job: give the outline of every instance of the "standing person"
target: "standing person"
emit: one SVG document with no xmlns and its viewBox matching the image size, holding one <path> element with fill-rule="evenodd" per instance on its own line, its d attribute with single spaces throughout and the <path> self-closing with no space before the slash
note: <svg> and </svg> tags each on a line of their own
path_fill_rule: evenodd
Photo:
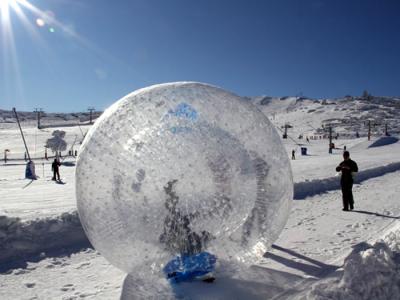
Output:
<svg viewBox="0 0 400 300">
<path fill-rule="evenodd" d="M 11 151 L 9 149 L 5 149 L 4 152 L 4 163 L 7 163 L 7 153 Z"/>
<path fill-rule="evenodd" d="M 292 153 L 292 160 L 295 160 L 295 151 L 293 148 Z"/>
<path fill-rule="evenodd" d="M 353 210 L 354 208 L 354 201 L 352 192 L 353 180 L 353 172 L 358 172 L 358 167 L 355 161 L 350 159 L 350 153 L 344 150 L 343 155 L 344 160 L 336 167 L 336 171 L 342 173 L 341 178 L 341 185 L 343 201 L 343 211 Z"/>
<path fill-rule="evenodd" d="M 56 159 L 55 158 L 52 164 L 53 177 L 52 180 L 56 180 L 61 181 L 59 171 L 59 166 L 62 164 Z M 57 175 L 57 180 L 56 178 Z"/>
</svg>

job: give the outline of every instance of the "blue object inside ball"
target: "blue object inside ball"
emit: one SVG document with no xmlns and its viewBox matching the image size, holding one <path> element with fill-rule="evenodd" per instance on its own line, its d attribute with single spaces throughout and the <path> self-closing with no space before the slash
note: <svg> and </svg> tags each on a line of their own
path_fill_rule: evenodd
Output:
<svg viewBox="0 0 400 300">
<path fill-rule="evenodd" d="M 211 254 L 207 252 L 203 252 L 193 255 L 184 255 L 178 256 L 173 259 L 165 266 L 163 270 L 165 274 L 170 281 L 175 283 L 191 281 L 195 280 L 211 272 L 215 269 L 215 265 L 217 260 L 216 256 Z"/>
</svg>

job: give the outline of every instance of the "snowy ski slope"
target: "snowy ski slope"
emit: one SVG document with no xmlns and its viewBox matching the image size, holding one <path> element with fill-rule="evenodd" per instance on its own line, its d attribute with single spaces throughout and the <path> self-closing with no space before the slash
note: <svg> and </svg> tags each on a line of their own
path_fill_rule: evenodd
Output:
<svg viewBox="0 0 400 300">
<path fill-rule="evenodd" d="M 325 104 L 323 113 L 316 113 L 320 104 L 309 101 L 307 110 L 317 109 L 310 113 L 295 108 L 296 99 L 287 99 L 293 104 L 289 107 L 281 102 L 260 106 L 276 126 L 289 122 L 296 125 L 289 134 L 293 139 L 283 140 L 288 153 L 296 149 L 296 159 L 292 163 L 295 185 L 295 199 L 291 215 L 285 229 L 271 251 L 265 254 L 265 258 L 260 265 L 238 272 L 224 267 L 212 286 L 202 283 L 184 284 L 177 289 L 176 294 L 192 299 L 328 299 L 396 299 L 394 292 L 399 289 L 399 262 L 394 259 L 399 252 L 400 192 L 400 142 L 369 148 L 379 137 L 374 135 L 372 142 L 365 138 L 334 140 L 336 147 L 332 154 L 328 154 L 328 140 L 309 141 L 298 140 L 297 135 L 320 127 L 322 120 L 343 116 L 343 112 Z M 51 181 L 50 161 L 43 160 L 44 152 L 43 145 L 54 129 L 65 130 L 69 148 L 76 137 L 83 138 L 79 127 L 63 127 L 39 130 L 32 123 L 22 124 L 40 178 L 32 182 L 24 179 L 23 144 L 17 128 L 10 123 L 0 123 L 0 149 L 10 149 L 9 163 L 0 162 L 0 299 L 118 299 L 123 289 L 127 292 L 132 288 L 132 284 L 121 271 L 113 267 L 91 248 L 80 226 L 76 211 L 74 187 L 74 166 L 62 166 L 60 172 L 66 185 L 58 185 Z M 340 162 L 344 144 L 360 167 L 354 188 L 355 212 L 345 212 L 341 211 L 341 198 L 335 166 Z M 385 243 L 372 244 L 392 231 Z M 300 146 L 307 147 L 308 156 L 300 156 Z M 141 291 L 144 297 L 154 296 L 151 291 Z M 75 158 L 69 157 L 65 161 L 73 164 Z M 363 274 L 375 279 L 367 281 Z M 81 126 L 84 134 L 89 127 Z M 24 259 L 15 259 L 16 255 Z"/>
</svg>

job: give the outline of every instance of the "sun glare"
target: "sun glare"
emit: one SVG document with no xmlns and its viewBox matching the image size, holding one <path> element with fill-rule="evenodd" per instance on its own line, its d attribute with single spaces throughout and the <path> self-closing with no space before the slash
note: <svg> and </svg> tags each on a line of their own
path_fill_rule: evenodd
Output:
<svg viewBox="0 0 400 300">
<path fill-rule="evenodd" d="M 33 44 L 39 48 L 39 52 L 41 56 L 47 56 L 51 55 L 51 48 L 47 46 L 46 33 L 51 35 L 60 34 L 60 36 L 69 38 L 81 45 L 85 50 L 89 50 L 100 56 L 110 58 L 108 54 L 77 33 L 73 27 L 65 25 L 57 19 L 56 15 L 53 11 L 47 10 L 42 10 L 37 7 L 28 0 L 0 0 L 0 46 L 3 54 L 0 58 L 3 63 L 3 73 L 5 78 L 11 78 L 10 74 L 14 74 L 13 78 L 10 82 L 10 87 L 5 87 L 9 90 L 15 91 L 22 94 L 23 89 L 19 66 L 20 66 L 17 49 L 18 42 L 26 43 L 26 40 L 19 37 L 19 41 L 15 38 L 12 24 L 18 21 L 19 25 L 23 25 L 29 36 L 33 40 Z"/>
<path fill-rule="evenodd" d="M 17 0 L 0 0 L 0 8 L 2 11 L 5 10 L 9 10 L 9 7 L 12 6 L 17 5 L 15 4 L 19 1 Z"/>
<path fill-rule="evenodd" d="M 10 0 L 0 0 L 0 8 L 2 21 L 6 14 L 7 16 L 8 14 L 9 7 L 10 3 Z"/>
<path fill-rule="evenodd" d="M 14 10 L 17 6 L 18 8 L 18 0 L 0 0 L 0 11 L 1 21 L 1 25 L 3 28 L 7 26 L 7 27 L 11 25 L 9 25 L 10 20 L 9 11 L 10 13 L 10 8 L 11 6 Z"/>
</svg>

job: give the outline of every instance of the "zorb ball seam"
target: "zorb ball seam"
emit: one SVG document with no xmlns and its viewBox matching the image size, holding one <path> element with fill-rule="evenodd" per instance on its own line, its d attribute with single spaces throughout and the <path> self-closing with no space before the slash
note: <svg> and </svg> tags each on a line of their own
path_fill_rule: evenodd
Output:
<svg viewBox="0 0 400 300">
<path fill-rule="evenodd" d="M 293 180 L 288 158 L 279 136 L 272 124 L 255 106 L 240 97 L 216 87 L 196 82 L 178 82 L 152 86 L 133 92 L 120 100 L 107 109 L 90 130 L 82 145 L 76 168 L 76 192 L 78 209 L 83 228 L 94 247 L 114 265 L 128 273 L 145 274 L 162 274 L 161 270 L 175 261 L 184 261 L 188 256 L 215 258 L 219 260 L 233 260 L 249 264 L 255 264 L 276 239 L 287 221 L 293 194 Z"/>
</svg>

